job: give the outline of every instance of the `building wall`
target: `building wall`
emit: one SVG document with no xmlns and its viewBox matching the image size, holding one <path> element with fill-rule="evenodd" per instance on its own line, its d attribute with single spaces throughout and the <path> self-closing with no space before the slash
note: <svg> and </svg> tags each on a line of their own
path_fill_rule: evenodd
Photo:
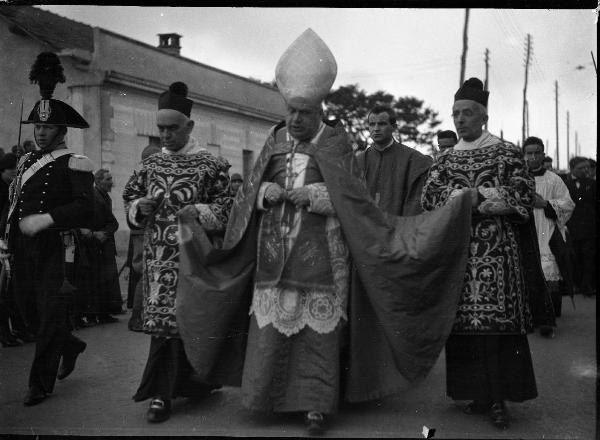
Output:
<svg viewBox="0 0 600 440">
<path fill-rule="evenodd" d="M 96 70 L 113 71 L 142 78 L 150 82 L 168 85 L 175 81 L 184 81 L 191 92 L 214 102 L 236 107 L 239 113 L 246 108 L 267 113 L 271 116 L 284 114 L 284 104 L 282 98 L 274 88 L 264 86 L 254 81 L 213 68 L 184 58 L 169 54 L 147 45 L 98 28 L 94 28 L 94 56 L 91 67 Z"/>
<path fill-rule="evenodd" d="M 126 182 L 138 166 L 142 151 L 149 143 L 151 137 L 157 137 L 156 116 L 158 94 L 170 83 L 179 80 L 186 82 L 190 90 L 190 97 L 195 101 L 191 118 L 196 122 L 192 135 L 208 150 L 227 159 L 231 165 L 230 173 L 247 174 L 252 167 L 248 158 L 256 159 L 270 129 L 284 113 L 283 101 L 275 89 L 181 58 L 166 54 L 142 43 L 100 29 L 94 28 L 94 52 L 90 53 L 91 62 L 84 64 L 72 57 L 60 56 L 67 80 L 65 84 L 58 84 L 54 96 L 72 105 L 91 125 L 85 130 L 69 129 L 66 140 L 68 147 L 77 153 L 87 155 L 94 163 L 96 169 L 105 168 L 111 171 L 115 185 L 111 193 L 114 213 L 120 224 L 116 237 L 118 250 L 121 255 L 127 250 L 128 232 L 121 195 Z M 36 101 L 40 99 L 38 86 L 29 83 L 28 77 L 30 69 L 37 55 L 44 50 L 56 51 L 42 42 L 10 31 L 8 23 L 0 18 L 0 53 L 7 54 L 0 68 L 0 132 L 0 147 L 7 151 L 17 142 L 20 104 L 23 96 L 25 119 Z M 33 139 L 33 125 L 23 125 L 21 140 Z M 128 83 L 111 81 L 111 73 L 128 75 Z"/>
<path fill-rule="evenodd" d="M 31 84 L 29 80 L 29 72 L 38 54 L 43 51 L 53 50 L 49 46 L 28 36 L 17 34 L 9 30 L 9 24 L 0 16 L 0 53 L 2 57 L 0 64 L 0 114 L 0 147 L 7 153 L 17 142 L 18 138 L 21 101 L 23 100 L 23 119 L 26 119 L 34 105 L 40 98 L 38 84 Z M 53 97 L 71 104 L 71 91 L 68 86 L 74 82 L 80 81 L 86 74 L 75 68 L 68 59 L 61 59 L 66 79 L 66 83 L 57 84 Z M 22 125 L 21 141 L 34 139 L 32 125 Z M 72 105 L 78 110 L 77 105 Z M 68 138 L 72 137 L 70 132 Z"/>
</svg>

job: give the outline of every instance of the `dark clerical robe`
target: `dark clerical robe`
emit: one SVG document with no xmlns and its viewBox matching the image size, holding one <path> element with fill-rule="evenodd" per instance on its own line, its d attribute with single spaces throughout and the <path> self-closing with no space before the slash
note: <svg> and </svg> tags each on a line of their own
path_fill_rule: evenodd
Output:
<svg viewBox="0 0 600 440">
<path fill-rule="evenodd" d="M 365 151 L 360 153 L 358 158 L 359 162 L 363 162 L 366 183 L 369 193 L 383 211 L 395 215 L 414 215 L 422 212 L 421 201 L 421 191 L 427 177 L 427 173 L 432 163 L 431 158 L 422 154 L 416 150 L 394 141 L 389 145 L 382 149 L 372 146 Z"/>
<path fill-rule="evenodd" d="M 116 247 L 114 237 L 119 225 L 112 211 L 112 201 L 108 193 L 96 186 L 94 186 L 94 219 L 90 228 L 92 232 L 105 232 L 107 239 L 102 242 L 94 236 L 82 238 L 82 246 L 89 262 L 88 269 L 84 282 L 89 299 L 89 307 L 86 312 L 103 316 L 120 313 L 122 306 L 122 298 L 116 261 Z"/>
<path fill-rule="evenodd" d="M 337 389 L 347 400 L 367 400 L 383 392 L 382 383 L 399 386 L 424 377 L 435 363 L 452 326 L 466 262 L 470 220 L 470 200 L 462 196 L 439 210 L 412 217 L 396 217 L 382 213 L 368 194 L 347 135 L 341 126 L 327 127 L 314 143 L 302 143 L 296 148 L 305 155 L 306 184 L 318 186 L 323 196 L 323 213 L 288 211 L 288 204 L 280 205 L 280 217 L 260 208 L 262 183 L 279 179 L 280 156 L 288 158 L 294 142 L 286 139 L 283 123 L 269 136 L 250 177 L 236 196 L 222 247 L 214 247 L 196 219 L 184 215 L 180 217 L 181 246 L 180 275 L 177 297 L 177 322 L 188 358 L 201 379 L 208 382 L 242 386 L 246 404 L 253 408 L 277 411 L 302 410 L 334 411 L 337 404 Z M 384 335 L 372 341 L 361 309 L 345 305 L 343 291 L 348 278 L 346 266 L 345 248 L 366 288 L 360 291 L 346 290 L 350 297 L 361 294 L 371 305 L 376 321 Z M 258 322 L 257 308 L 256 295 L 257 286 L 277 280 L 276 285 L 292 292 L 298 285 L 303 293 L 283 296 L 268 306 L 277 306 L 279 321 L 271 320 L 267 326 Z M 295 241 L 267 239 L 282 228 L 267 229 L 272 219 L 293 227 L 300 216 L 301 224 Z M 359 351 L 370 344 L 385 346 L 386 366 Z M 283 322 L 293 322 L 298 314 L 306 317 L 300 330 L 287 336 Z M 261 272 L 261 258 L 272 258 L 277 270 L 268 276 Z M 296 306 L 315 297 L 311 312 Z M 341 356 L 343 343 L 348 347 L 349 357 Z M 305 378 L 296 364 L 307 367 Z M 296 269 L 287 273 L 287 260 Z M 288 259 L 282 263 L 276 260 L 281 255 Z M 312 318 L 322 322 L 310 324 Z"/>
</svg>

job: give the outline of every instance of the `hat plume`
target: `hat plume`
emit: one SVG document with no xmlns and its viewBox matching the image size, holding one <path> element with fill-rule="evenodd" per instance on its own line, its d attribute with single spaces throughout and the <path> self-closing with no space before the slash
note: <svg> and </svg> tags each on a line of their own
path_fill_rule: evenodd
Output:
<svg viewBox="0 0 600 440">
<path fill-rule="evenodd" d="M 31 83 L 37 83 L 39 86 L 42 99 L 51 99 L 55 88 L 58 82 L 64 83 L 66 79 L 63 72 L 63 68 L 57 55 L 51 52 L 42 52 L 37 57 L 31 69 L 29 76 Z"/>
</svg>

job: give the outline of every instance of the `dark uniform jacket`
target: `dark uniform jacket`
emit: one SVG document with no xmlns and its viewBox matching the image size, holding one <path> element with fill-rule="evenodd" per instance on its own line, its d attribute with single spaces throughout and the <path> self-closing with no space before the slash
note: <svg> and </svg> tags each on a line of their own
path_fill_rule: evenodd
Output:
<svg viewBox="0 0 600 440">
<path fill-rule="evenodd" d="M 11 237 L 17 231 L 19 221 L 29 215 L 45 213 L 49 213 L 55 222 L 51 230 L 62 231 L 75 228 L 88 226 L 93 217 L 93 186 L 92 163 L 88 158 L 70 153 L 61 156 L 41 168 L 22 185 L 18 194 L 14 194 L 18 189 L 12 188 L 11 201 L 15 208 L 8 219 L 11 225 Z M 45 154 L 43 151 L 34 151 L 22 157 L 17 167 L 17 177 L 15 181 L 17 186 L 21 184 L 23 174 Z M 53 150 L 57 152 L 62 150 Z"/>
</svg>

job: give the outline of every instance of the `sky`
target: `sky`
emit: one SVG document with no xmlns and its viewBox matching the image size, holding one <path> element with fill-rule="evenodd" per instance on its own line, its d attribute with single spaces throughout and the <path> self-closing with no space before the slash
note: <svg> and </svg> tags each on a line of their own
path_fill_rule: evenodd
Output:
<svg viewBox="0 0 600 440">
<path fill-rule="evenodd" d="M 415 96 L 437 111 L 442 122 L 439 129 L 455 129 L 450 116 L 454 95 L 459 85 L 465 9 L 335 8 L 214 8 L 48 5 L 39 7 L 72 19 L 118 33 L 154 46 L 158 44 L 157 33 L 177 33 L 181 35 L 181 56 L 243 76 L 272 82 L 276 64 L 281 54 L 307 28 L 312 28 L 329 46 L 337 61 L 338 75 L 333 87 L 355 83 L 370 93 L 382 90 L 397 96 Z M 531 35 L 532 56 L 528 73 L 529 135 L 540 137 L 546 144 L 547 154 L 556 159 L 555 81 L 558 82 L 558 125 L 561 169 L 566 167 L 567 115 L 569 111 L 569 143 L 571 156 L 575 154 L 575 132 L 582 156 L 596 157 L 597 139 L 597 78 L 591 52 L 597 64 L 597 14 L 594 10 L 496 9 L 470 9 L 468 25 L 468 47 L 465 79 L 474 76 L 485 79 L 484 52 L 489 49 L 489 131 L 515 143 L 521 140 L 527 33 Z"/>
</svg>

